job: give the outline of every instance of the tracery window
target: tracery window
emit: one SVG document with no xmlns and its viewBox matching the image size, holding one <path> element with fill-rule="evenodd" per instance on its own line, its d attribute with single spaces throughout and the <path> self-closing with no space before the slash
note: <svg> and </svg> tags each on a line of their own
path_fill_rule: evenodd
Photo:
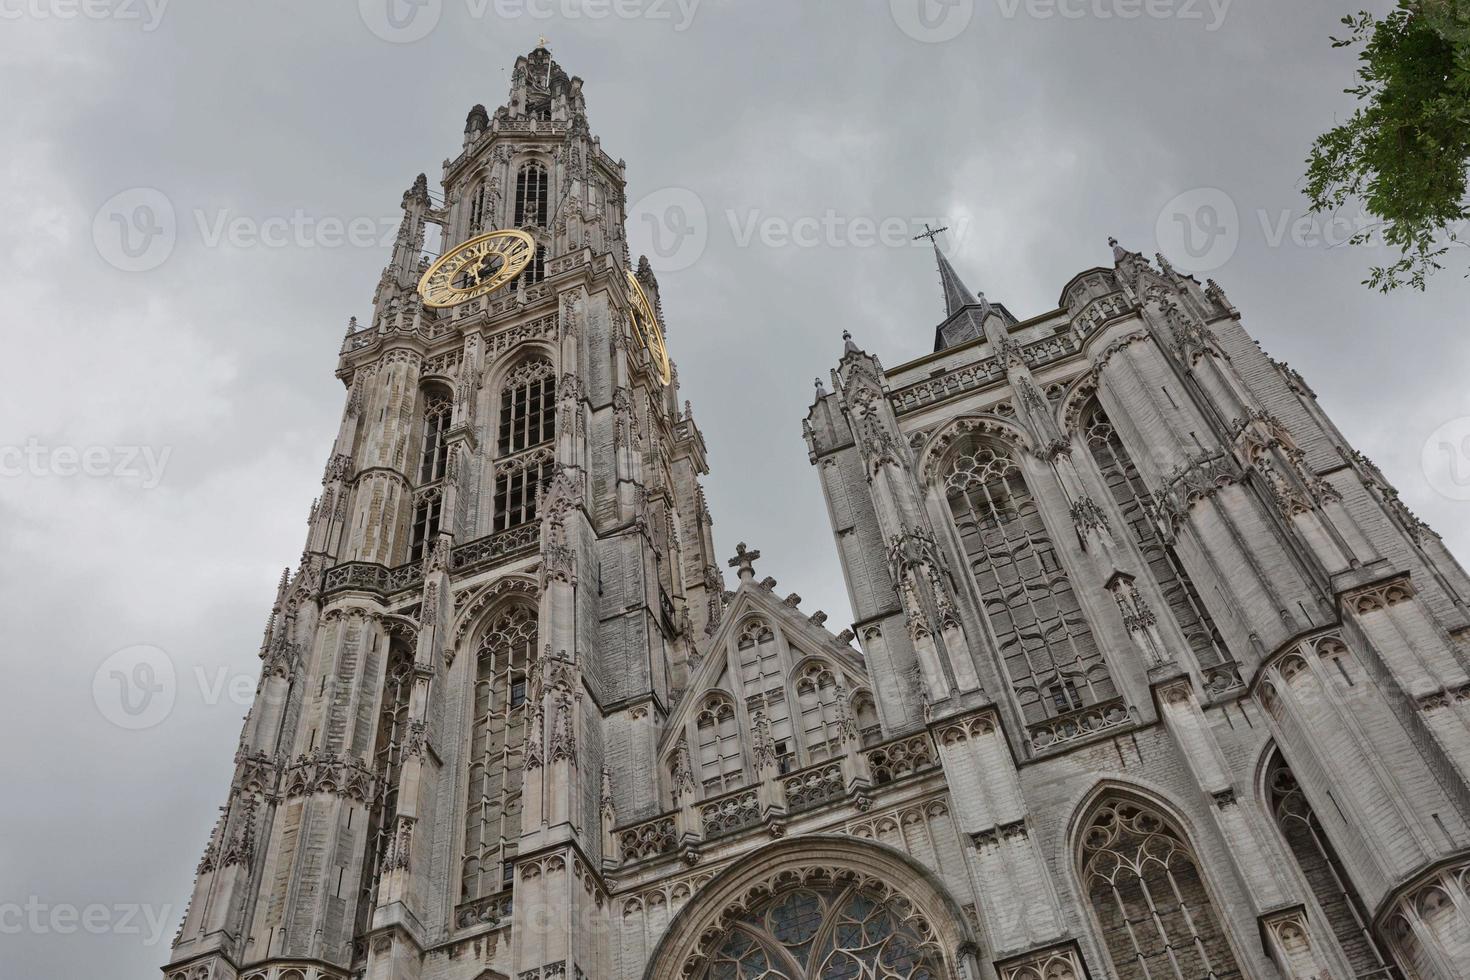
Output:
<svg viewBox="0 0 1470 980">
<path fill-rule="evenodd" d="M 514 220 L 513 225 L 518 228 L 528 226 L 545 227 L 547 223 L 548 177 L 546 168 L 538 162 L 531 162 L 524 165 L 519 172 L 517 178 Z"/>
<path fill-rule="evenodd" d="M 882 740 L 881 726 L 872 696 L 864 691 L 855 695 L 853 701 L 853 708 L 861 739 L 865 746 L 875 744 Z"/>
<path fill-rule="evenodd" d="M 533 253 L 531 260 L 518 278 L 523 278 L 527 285 L 532 285 L 542 282 L 545 278 L 546 247 L 542 245 L 537 245 Z"/>
<path fill-rule="evenodd" d="M 477 233 L 481 227 L 485 218 L 486 187 L 483 182 L 477 185 L 470 197 L 468 213 L 468 229 L 471 235 Z"/>
<path fill-rule="evenodd" d="M 763 619 L 752 619 L 743 626 L 737 642 L 741 679 L 748 716 L 753 720 L 759 715 L 769 734 L 777 757 L 778 769 L 783 773 L 798 768 L 796 743 L 786 688 L 780 647 L 770 626 Z"/>
<path fill-rule="evenodd" d="M 502 387 L 499 423 L 499 452 L 503 455 L 516 453 L 551 440 L 554 435 L 556 399 L 556 381 L 552 364 L 546 359 L 534 359 L 523 364 L 508 374 Z"/>
<path fill-rule="evenodd" d="M 496 461 L 494 492 L 494 530 L 498 532 L 533 521 L 536 517 L 537 498 L 541 489 L 549 480 L 552 472 L 553 455 L 549 444 L 555 437 L 556 385 L 554 369 L 550 361 L 539 357 L 521 364 L 508 375 L 502 387 L 498 426 L 498 445 L 500 458 Z"/>
<path fill-rule="evenodd" d="M 413 678 L 413 652 L 394 641 L 380 703 L 373 758 L 375 796 L 370 805 L 365 866 L 372 872 L 362 876 L 362 890 L 357 912 L 359 933 L 365 931 L 376 904 L 376 891 L 382 863 L 392 841 L 397 813 L 399 777 L 409 725 L 409 709 Z"/>
<path fill-rule="evenodd" d="M 808 764 L 821 761 L 841 752 L 841 738 L 840 715 L 844 708 L 839 705 L 840 689 L 833 671 L 822 665 L 814 664 L 803 671 L 796 684 L 803 741 L 808 753 Z"/>
<path fill-rule="evenodd" d="M 941 952 L 933 940 L 930 927 L 908 902 L 896 897 L 885 899 L 875 891 L 856 885 L 791 889 L 753 908 L 730 925 L 724 935 L 717 940 L 700 980 L 944 980 L 948 975 Z"/>
<path fill-rule="evenodd" d="M 1307 882 L 1350 965 L 1356 977 L 1400 978 L 1402 974 L 1374 937 L 1363 904 L 1316 815 L 1284 758 L 1277 751 L 1268 767 L 1266 781 L 1269 807 L 1294 859 Z"/>
<path fill-rule="evenodd" d="M 449 445 L 446 438 L 452 417 L 452 401 L 446 393 L 438 390 L 426 392 L 422 428 L 419 483 L 423 484 L 435 482 L 443 478 L 446 472 L 449 450 Z"/>
<path fill-rule="evenodd" d="M 1203 880 L 1196 857 L 1183 835 L 1160 812 L 1129 799 L 1116 799 L 1099 807 L 1089 822 L 1082 841 L 1081 877 L 1098 925 L 1120 980 L 1228 980 L 1242 975 Z"/>
<path fill-rule="evenodd" d="M 409 562 L 421 562 L 431 548 L 440 528 L 442 516 L 442 493 L 439 487 L 431 487 L 416 496 L 415 500 L 413 520 L 410 532 L 410 543 Z"/>
<path fill-rule="evenodd" d="M 948 501 L 1010 681 L 1027 723 L 1034 723 L 1117 696 L 1104 661 L 1019 466 L 1006 449 L 977 443 L 954 459 L 946 487 Z"/>
<path fill-rule="evenodd" d="M 1154 520 L 1150 493 L 1102 407 L 1094 403 L 1084 422 L 1084 430 L 1089 448 L 1149 567 L 1151 573 L 1202 668 L 1215 667 L 1233 660 L 1188 574 L 1171 545 L 1162 537 Z"/>
<path fill-rule="evenodd" d="M 708 797 L 742 785 L 744 774 L 739 732 L 734 706 L 729 700 L 716 696 L 707 698 L 696 720 L 699 778 Z"/>
<path fill-rule="evenodd" d="M 481 640 L 477 657 L 468 768 L 467 807 L 462 882 L 462 900 L 468 901 L 502 890 L 506 868 L 511 867 L 520 833 L 521 791 L 525 735 L 524 683 L 529 658 L 533 655 L 537 640 L 537 613 L 527 606 L 513 606 L 496 615 Z"/>
</svg>

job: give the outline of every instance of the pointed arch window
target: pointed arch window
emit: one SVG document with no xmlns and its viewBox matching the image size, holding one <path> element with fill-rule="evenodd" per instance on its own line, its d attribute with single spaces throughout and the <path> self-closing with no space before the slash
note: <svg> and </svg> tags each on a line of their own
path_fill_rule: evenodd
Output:
<svg viewBox="0 0 1470 980">
<path fill-rule="evenodd" d="M 697 746 L 699 775 L 706 796 L 718 794 L 741 785 L 743 781 L 743 765 L 738 724 L 736 719 L 734 704 L 727 699 L 712 695 L 704 703 L 696 719 Z"/>
<path fill-rule="evenodd" d="M 422 422 L 419 482 L 423 484 L 436 482 L 446 475 L 449 450 L 447 435 L 452 419 L 452 401 L 448 394 L 437 389 L 425 392 L 425 405 Z"/>
<path fill-rule="evenodd" d="M 1356 976 L 1401 980 L 1401 972 L 1373 935 L 1365 908 L 1314 811 L 1284 758 L 1276 751 L 1267 769 L 1266 784 L 1269 808 L 1285 841 Z"/>
<path fill-rule="evenodd" d="M 1239 683 L 1235 669 L 1216 669 L 1233 665 L 1233 659 L 1191 579 L 1171 544 L 1163 538 L 1153 517 L 1153 507 L 1149 491 L 1107 415 L 1095 401 L 1084 418 L 1083 429 L 1089 449 L 1112 493 L 1113 497 L 1148 565 L 1151 575 L 1168 604 L 1211 688 L 1222 690 Z"/>
<path fill-rule="evenodd" d="M 824 760 L 841 752 L 841 714 L 846 708 L 841 703 L 841 688 L 832 670 L 821 664 L 813 664 L 803 670 L 796 683 L 797 699 L 799 704 L 802 740 L 808 754 L 808 764 Z"/>
<path fill-rule="evenodd" d="M 881 727 L 872 695 L 866 691 L 860 691 L 853 697 L 853 709 L 862 743 L 866 746 L 882 741 Z"/>
<path fill-rule="evenodd" d="M 517 174 L 514 225 L 519 228 L 528 226 L 543 227 L 547 226 L 548 176 L 546 168 L 541 163 L 532 161 L 524 165 Z"/>
<path fill-rule="evenodd" d="M 521 274 L 527 285 L 533 285 L 542 282 L 545 278 L 546 247 L 542 245 L 537 245 L 530 262 Z"/>
<path fill-rule="evenodd" d="M 951 975 L 930 926 L 910 903 L 896 897 L 885 897 L 878 882 L 859 884 L 828 883 L 786 891 L 743 911 L 714 943 L 706 966 L 698 974 L 700 980 L 918 980 L 940 980 Z"/>
<path fill-rule="evenodd" d="M 421 562 L 432 548 L 440 530 L 442 515 L 442 490 L 437 486 L 432 486 L 416 494 L 413 519 L 410 531 L 409 562 Z"/>
<path fill-rule="evenodd" d="M 481 182 L 476 186 L 469 199 L 468 220 L 468 230 L 471 236 L 478 233 L 485 221 L 487 190 L 485 183 Z"/>
<path fill-rule="evenodd" d="M 498 425 L 499 458 L 496 464 L 494 503 L 494 530 L 501 531 L 531 522 L 536 518 L 537 496 L 552 474 L 553 453 L 550 445 L 555 435 L 556 391 L 555 373 L 551 362 L 543 357 L 526 361 L 510 372 L 501 389 Z"/>
<path fill-rule="evenodd" d="M 391 652 L 380 703 L 373 757 L 375 795 L 370 806 L 367 839 L 366 873 L 362 876 L 361 896 L 358 906 L 358 933 L 365 932 L 377 901 L 377 884 L 394 835 L 397 813 L 399 778 L 409 733 L 409 710 L 413 679 L 413 651 L 394 638 L 391 642 Z"/>
<path fill-rule="evenodd" d="M 949 505 L 1014 693 L 1028 725 L 1117 697 L 1106 665 L 1021 470 L 1007 448 L 976 443 L 962 450 L 952 462 L 946 488 Z"/>
<path fill-rule="evenodd" d="M 1085 827 L 1081 848 L 1081 879 L 1119 980 L 1233 980 L 1242 976 L 1218 913 L 1206 887 L 1197 858 L 1183 834 L 1157 810 L 1131 799 L 1112 799 L 1099 806 Z"/>
<path fill-rule="evenodd" d="M 526 362 L 509 373 L 501 390 L 499 425 L 499 452 L 503 455 L 514 454 L 549 442 L 554 436 L 556 397 L 556 382 L 554 368 L 549 360 L 538 358 Z"/>
<path fill-rule="evenodd" d="M 503 889 L 506 869 L 513 865 L 516 844 L 520 836 L 521 792 L 526 720 L 524 688 L 527 666 L 537 644 L 537 613 L 528 606 L 513 606 L 496 615 L 481 638 L 475 665 L 475 685 L 471 707 L 471 736 L 468 752 L 468 781 L 464 855 L 462 869 L 462 901 L 470 901 Z"/>
<path fill-rule="evenodd" d="M 797 747 L 780 648 L 773 631 L 767 621 L 757 618 L 744 623 L 737 641 L 737 649 L 741 681 L 748 717 L 754 719 L 759 713 L 767 726 L 777 757 L 778 768 L 783 772 L 797 768 Z"/>
</svg>

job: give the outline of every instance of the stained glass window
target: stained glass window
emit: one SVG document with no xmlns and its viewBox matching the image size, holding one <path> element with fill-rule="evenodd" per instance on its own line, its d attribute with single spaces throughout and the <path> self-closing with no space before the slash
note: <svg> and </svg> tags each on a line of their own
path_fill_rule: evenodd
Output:
<svg viewBox="0 0 1470 980">
<path fill-rule="evenodd" d="M 902 900 L 886 900 L 856 885 L 828 888 L 800 888 L 783 893 L 738 919 L 715 945 L 704 975 L 705 980 L 945 980 L 949 976 L 926 923 Z"/>
</svg>

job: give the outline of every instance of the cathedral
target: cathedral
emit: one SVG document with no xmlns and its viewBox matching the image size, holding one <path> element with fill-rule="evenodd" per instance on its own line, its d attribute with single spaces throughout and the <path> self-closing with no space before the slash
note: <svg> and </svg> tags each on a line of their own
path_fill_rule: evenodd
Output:
<svg viewBox="0 0 1470 980">
<path fill-rule="evenodd" d="M 855 621 L 839 632 L 760 572 L 755 548 L 716 554 L 705 496 L 706 446 L 669 356 L 658 280 L 625 239 L 625 169 L 590 131 L 582 84 L 540 47 L 517 61 L 503 107 L 474 106 L 436 188 L 421 175 L 402 197 L 403 219 L 366 323 L 351 323 L 336 366 L 346 402 L 298 566 L 284 573 L 263 636 L 259 682 L 165 980 L 1389 980 L 1470 978 L 1470 579 L 1368 459 L 1350 447 L 1299 374 L 1261 351 L 1223 291 L 1113 242 L 1110 261 L 1067 280 L 1055 309 L 1022 320 L 969 286 L 936 245 L 944 311 L 931 352 L 889 368 L 850 336 L 800 427 L 825 499 Z"/>
</svg>

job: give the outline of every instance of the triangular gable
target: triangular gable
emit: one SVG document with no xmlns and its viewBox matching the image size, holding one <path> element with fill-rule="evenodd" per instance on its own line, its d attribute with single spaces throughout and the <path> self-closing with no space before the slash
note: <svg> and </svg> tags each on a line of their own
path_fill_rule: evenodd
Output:
<svg viewBox="0 0 1470 980">
<path fill-rule="evenodd" d="M 733 684 L 725 682 L 734 666 L 729 663 L 729 653 L 736 634 L 751 614 L 756 613 L 780 624 L 798 664 L 811 656 L 821 656 L 840 672 L 849 691 L 859 687 L 872 689 L 864 661 L 852 647 L 844 644 L 823 626 L 817 625 L 796 606 L 779 598 L 766 586 L 753 582 L 743 582 L 726 605 L 719 628 L 700 651 L 702 659 L 671 715 L 660 742 L 660 758 L 672 749 L 689 718 L 707 692 L 720 688 L 733 695 Z"/>
</svg>

